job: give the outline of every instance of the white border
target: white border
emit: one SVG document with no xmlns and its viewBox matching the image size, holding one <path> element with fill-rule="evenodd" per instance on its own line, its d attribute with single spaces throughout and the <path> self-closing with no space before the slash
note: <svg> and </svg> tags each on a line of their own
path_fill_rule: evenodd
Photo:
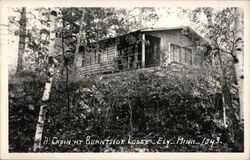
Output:
<svg viewBox="0 0 250 160">
<path fill-rule="evenodd" d="M 1 97 L 0 101 L 1 107 L 0 106 L 1 116 L 1 135 L 0 139 L 1 145 L 0 144 L 1 155 L 0 159 L 72 159 L 184 159 L 193 160 L 198 159 L 209 160 L 214 159 L 219 160 L 223 159 L 225 160 L 229 159 L 236 160 L 249 160 L 249 106 L 248 106 L 250 98 L 249 87 L 250 82 L 249 75 L 250 63 L 248 62 L 249 58 L 249 45 L 250 47 L 249 39 L 250 31 L 249 33 L 250 25 L 249 21 L 250 13 L 250 1 L 204 1 L 169 1 L 145 0 L 143 1 L 139 0 L 133 1 L 95 0 L 97 1 L 86 0 L 82 1 L 78 0 L 54 0 L 53 2 L 48 0 L 5 0 L 0 2 L 0 23 L 2 24 L 7 22 L 7 6 L 16 7 L 20 7 L 24 6 L 29 7 L 79 7 L 83 6 L 88 7 L 138 7 L 146 6 L 159 7 L 167 6 L 165 7 L 181 7 L 185 8 L 202 7 L 243 7 L 244 11 L 244 42 L 245 46 L 244 55 L 244 67 L 245 75 L 244 100 L 245 126 L 244 141 L 245 139 L 244 153 L 184 153 L 180 152 L 170 153 L 8 153 L 8 68 L 7 70 L 8 64 L 7 58 L 8 50 L 5 44 L 7 44 L 6 40 L 1 34 L 0 41 L 0 57 L 1 63 L 0 67 L 1 71 L 0 73 L 1 81 Z"/>
</svg>

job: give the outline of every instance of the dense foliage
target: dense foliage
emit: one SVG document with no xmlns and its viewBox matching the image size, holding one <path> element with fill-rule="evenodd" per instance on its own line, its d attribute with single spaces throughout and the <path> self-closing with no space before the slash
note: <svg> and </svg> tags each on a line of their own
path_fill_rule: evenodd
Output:
<svg viewBox="0 0 250 160">
<path fill-rule="evenodd" d="M 110 75 L 87 75 L 77 82 L 69 82 L 70 73 L 75 73 L 70 68 L 75 56 L 77 37 L 83 45 L 91 43 L 101 39 L 115 36 L 139 29 L 143 26 L 142 21 L 149 21 L 153 22 L 159 18 L 154 8 L 133 8 L 129 9 L 103 8 L 56 8 L 58 15 L 56 31 L 55 59 L 57 60 L 51 92 L 47 106 L 46 118 L 43 134 L 42 152 L 109 152 L 114 151 L 137 152 L 143 151 L 148 152 L 164 151 L 175 152 L 220 151 L 224 152 L 235 151 L 242 151 L 243 148 L 235 145 L 238 140 L 243 144 L 243 133 L 243 127 L 239 120 L 239 94 L 236 85 L 236 75 L 231 53 L 233 49 L 231 41 L 235 38 L 233 33 L 235 29 L 234 8 L 226 8 L 212 13 L 214 22 L 213 31 L 214 35 L 210 36 L 215 38 L 218 44 L 212 47 L 218 48 L 221 53 L 222 60 L 218 61 L 218 55 L 213 52 L 206 56 L 206 60 L 217 68 L 207 67 L 197 68 L 193 66 L 178 65 L 174 63 L 166 67 L 162 66 L 161 70 L 150 71 L 144 70 L 123 72 Z M 26 42 L 26 52 L 18 56 L 24 59 L 23 69 L 9 79 L 9 152 L 31 152 L 33 147 L 38 114 L 42 104 L 41 99 L 44 89 L 46 69 L 47 65 L 49 37 L 49 9 L 43 8 L 36 8 L 27 13 L 27 29 Z M 124 140 L 133 139 L 139 140 L 144 139 L 150 139 L 156 141 L 160 138 L 175 140 L 181 137 L 197 141 L 210 140 L 208 144 L 203 145 L 197 144 L 172 144 L 168 146 L 161 144 L 131 145 L 127 144 L 119 145 L 89 145 L 84 143 L 88 136 L 96 140 L 109 139 L 120 139 Z M 194 24 L 199 27 L 198 31 L 205 35 L 210 28 L 199 20 L 211 8 L 198 8 L 192 11 L 184 10 L 191 18 Z M 52 140 L 83 140 L 84 144 L 58 144 L 46 143 Z M 16 25 L 21 28 L 17 23 L 16 17 L 9 17 L 10 27 L 16 35 L 21 34 L 11 25 Z M 230 102 L 225 103 L 225 91 L 229 96 Z M 235 138 L 234 133 L 237 129 L 240 133 Z M 84 26 L 79 25 L 82 17 Z M 221 143 L 209 144 L 214 140 Z M 80 36 L 80 27 L 84 32 Z M 221 89 L 226 85 L 228 90 Z M 230 103 L 227 108 L 226 103 Z"/>
<path fill-rule="evenodd" d="M 218 72 L 172 64 L 163 70 L 147 72 L 143 71 L 134 71 L 105 75 L 86 76 L 82 81 L 70 85 L 70 91 L 72 106 L 70 114 L 67 114 L 65 94 L 66 94 L 64 82 L 60 81 L 54 83 L 45 122 L 44 137 L 51 138 L 55 137 L 60 140 L 77 139 L 84 139 L 89 136 L 94 139 L 123 139 L 127 140 L 130 137 L 134 139 L 151 139 L 156 141 L 160 137 L 167 139 L 176 139 L 180 136 L 186 139 L 194 139 L 200 141 L 204 138 L 216 139 L 219 137 L 222 143 L 212 145 L 184 145 L 176 144 L 171 146 L 147 144 L 149 145 L 91 145 L 43 144 L 43 152 L 88 152 L 99 151 L 103 152 L 116 151 L 124 151 L 128 152 L 145 151 L 153 152 L 160 151 L 233 151 L 232 147 L 233 139 L 230 139 L 230 130 L 223 125 L 220 105 L 215 95 L 221 93 Z M 17 92 L 10 95 L 10 127 L 18 127 L 14 129 L 10 128 L 10 151 L 29 151 L 32 147 L 37 115 L 39 114 L 37 110 L 43 87 L 41 81 L 37 80 L 21 83 L 25 85 L 10 84 L 10 89 Z M 238 106 L 236 100 L 234 106 Z M 24 94 L 19 96 L 19 92 Z M 34 110 L 30 106 L 34 105 Z"/>
</svg>

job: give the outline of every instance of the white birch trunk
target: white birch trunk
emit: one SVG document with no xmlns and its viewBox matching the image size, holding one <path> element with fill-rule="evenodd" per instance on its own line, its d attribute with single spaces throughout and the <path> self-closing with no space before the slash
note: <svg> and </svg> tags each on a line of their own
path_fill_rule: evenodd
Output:
<svg viewBox="0 0 250 160">
<path fill-rule="evenodd" d="M 244 111 L 243 113 L 244 107 L 243 109 L 244 103 L 244 96 L 243 92 L 244 86 L 243 87 L 244 75 L 244 47 L 243 28 L 243 9 L 241 8 L 236 8 L 236 17 L 237 15 L 236 24 L 236 29 L 234 47 L 233 54 L 235 67 L 237 79 L 238 87 L 239 91 L 240 107 L 240 116 L 241 120 L 244 120 Z"/>
<path fill-rule="evenodd" d="M 23 57 L 25 49 L 25 45 L 26 33 L 26 9 L 27 8 L 23 7 L 21 12 L 20 25 L 19 42 L 18 52 L 17 69 L 17 73 L 18 73 L 23 70 Z"/>
<path fill-rule="evenodd" d="M 141 68 L 145 68 L 145 45 L 146 41 L 145 34 L 142 34 L 142 64 Z"/>
<path fill-rule="evenodd" d="M 221 55 L 221 54 L 218 48 L 214 48 L 220 46 L 217 46 L 217 43 L 215 39 L 213 39 L 213 30 L 212 13 L 209 9 L 206 13 L 207 17 L 208 24 L 209 30 L 209 38 L 213 46 L 213 51 L 217 53 L 222 73 L 221 83 L 222 89 L 222 94 L 224 99 L 223 110 L 229 109 L 228 110 L 228 114 L 232 122 L 232 126 L 231 126 L 233 130 L 232 136 L 234 140 L 234 146 L 238 148 L 240 151 L 242 145 L 240 141 L 239 140 L 240 137 L 238 136 L 240 135 L 239 130 L 239 125 L 237 119 L 237 118 L 235 115 L 236 109 L 233 107 L 229 88 L 226 81 L 226 72 L 223 66 Z M 226 118 L 226 114 L 224 114 L 225 117 L 223 118 Z"/>
<path fill-rule="evenodd" d="M 46 81 L 44 93 L 42 99 L 43 102 L 47 102 L 49 99 L 52 83 L 53 78 L 54 66 L 55 66 L 54 61 L 54 55 L 55 37 L 55 30 L 56 12 L 54 11 L 51 12 L 50 33 L 49 50 L 48 55 L 49 57 L 48 62 L 47 81 Z M 34 141 L 34 145 L 33 152 L 40 151 L 41 147 L 42 134 L 43 130 L 47 105 L 45 104 L 40 107 L 40 109 L 36 130 Z"/>
<path fill-rule="evenodd" d="M 139 28 L 140 30 L 143 29 L 143 16 L 144 8 L 142 7 L 140 8 L 139 17 Z"/>
</svg>

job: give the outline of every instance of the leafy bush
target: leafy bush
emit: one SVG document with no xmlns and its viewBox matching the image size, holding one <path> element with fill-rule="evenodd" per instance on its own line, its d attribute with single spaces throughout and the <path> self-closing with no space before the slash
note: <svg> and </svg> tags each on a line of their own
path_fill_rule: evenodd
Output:
<svg viewBox="0 0 250 160">
<path fill-rule="evenodd" d="M 210 147 L 210 145 L 196 146 L 198 145 L 172 145 L 167 148 L 163 145 L 154 145 L 150 144 L 144 145 L 60 145 L 45 144 L 43 148 L 42 152 L 103 152 L 116 151 L 135 152 L 139 151 L 160 152 L 166 151 L 170 152 L 183 151 L 187 152 L 208 151 L 232 151 L 232 141 L 229 128 L 224 127 L 220 113 L 214 104 L 214 95 L 221 92 L 218 75 L 215 71 L 211 71 L 172 64 L 163 70 L 159 70 L 150 72 L 144 71 L 131 71 L 106 75 L 99 75 L 87 76 L 81 81 L 70 84 L 70 114 L 67 113 L 66 87 L 64 82 L 56 82 L 53 84 L 45 126 L 43 135 L 50 138 L 57 137 L 61 139 L 85 139 L 88 135 L 95 139 L 127 139 L 131 137 L 134 139 L 149 139 L 156 140 L 160 137 L 167 139 L 176 139 L 180 136 L 189 139 L 201 140 L 204 138 L 216 139 L 218 136 L 223 143 Z M 32 138 L 35 132 L 34 127 L 36 124 L 36 113 L 32 118 L 31 127 L 27 127 L 16 119 L 10 122 L 10 136 L 13 140 L 9 141 L 12 146 L 11 151 L 21 151 L 16 142 L 19 136 L 12 136 L 19 132 L 26 133 L 26 130 L 32 131 L 32 135 L 28 135 L 22 134 L 23 137 L 29 137 L 26 144 L 24 140 L 18 140 L 28 147 L 22 149 L 26 152 L 32 145 Z M 10 116 L 17 115 L 17 110 L 12 110 Z M 23 130 L 14 127 L 18 122 Z M 9 107 L 14 108 L 13 104 Z"/>
<path fill-rule="evenodd" d="M 40 107 L 39 104 L 41 104 L 40 101 L 43 91 L 44 86 L 44 82 L 37 79 L 34 74 L 30 73 L 23 73 L 17 77 L 15 77 L 9 81 L 9 152 L 24 152 L 31 151 L 33 146 L 34 140 L 35 131 L 37 120 L 38 115 Z"/>
</svg>

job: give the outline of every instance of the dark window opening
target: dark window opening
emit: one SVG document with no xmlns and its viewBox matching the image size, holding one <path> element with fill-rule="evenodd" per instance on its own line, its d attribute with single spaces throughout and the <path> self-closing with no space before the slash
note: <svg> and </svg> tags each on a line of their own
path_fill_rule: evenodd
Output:
<svg viewBox="0 0 250 160">
<path fill-rule="evenodd" d="M 146 43 L 145 50 L 145 65 L 146 69 L 148 67 L 155 67 L 160 65 L 160 38 L 152 36 L 146 35 L 146 39 L 148 43 Z"/>
<path fill-rule="evenodd" d="M 118 63 L 118 69 L 123 71 L 124 70 L 138 69 L 141 68 L 141 64 L 142 58 L 141 53 L 141 49 L 138 48 L 141 48 L 141 44 L 135 44 L 137 45 L 132 44 L 134 45 L 122 46 L 118 51 L 119 56 Z"/>
</svg>

